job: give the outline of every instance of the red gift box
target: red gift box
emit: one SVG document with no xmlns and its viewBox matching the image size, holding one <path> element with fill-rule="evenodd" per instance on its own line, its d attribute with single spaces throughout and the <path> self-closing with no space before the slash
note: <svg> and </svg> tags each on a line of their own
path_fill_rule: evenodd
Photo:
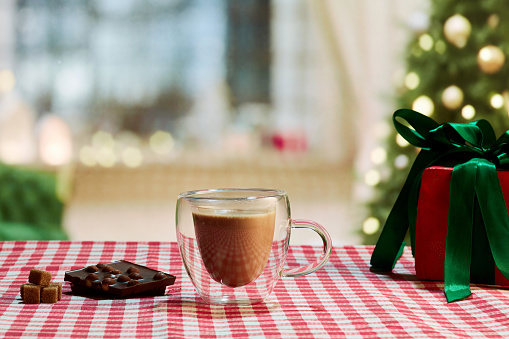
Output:
<svg viewBox="0 0 509 339">
<path fill-rule="evenodd" d="M 425 169 L 422 176 L 418 202 L 414 249 L 415 259 L 415 266 L 417 277 L 422 280 L 433 280 L 444 281 L 444 265 L 448 218 L 450 187 L 452 168 L 435 166 Z M 498 171 L 498 176 L 506 205 L 509 211 L 509 171 Z M 504 277 L 495 265 L 494 279 L 495 285 L 500 285 L 509 286 L 509 280 Z"/>
</svg>

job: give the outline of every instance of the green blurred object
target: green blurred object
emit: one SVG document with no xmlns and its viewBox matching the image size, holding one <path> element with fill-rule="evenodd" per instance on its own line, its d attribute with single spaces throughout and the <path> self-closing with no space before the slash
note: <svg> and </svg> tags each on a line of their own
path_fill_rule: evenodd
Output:
<svg viewBox="0 0 509 339">
<path fill-rule="evenodd" d="M 57 196 L 56 191 L 57 178 L 55 174 L 41 171 L 16 167 L 0 164 L 0 241 L 25 240 L 64 240 L 69 239 L 62 228 L 62 215 L 64 206 Z"/>
</svg>

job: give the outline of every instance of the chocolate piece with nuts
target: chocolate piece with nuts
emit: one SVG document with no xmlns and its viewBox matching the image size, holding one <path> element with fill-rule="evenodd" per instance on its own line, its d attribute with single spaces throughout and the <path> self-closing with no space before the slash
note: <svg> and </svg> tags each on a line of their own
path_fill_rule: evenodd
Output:
<svg viewBox="0 0 509 339">
<path fill-rule="evenodd" d="M 72 291 L 78 294 L 87 295 L 95 295 L 99 294 L 107 297 L 120 298 L 153 295 L 164 295 L 166 286 L 171 285 L 175 282 L 175 276 L 155 270 L 123 260 L 107 263 L 101 263 L 76 270 L 66 272 L 64 280 L 70 282 Z M 97 271 L 91 268 L 96 267 Z"/>
</svg>

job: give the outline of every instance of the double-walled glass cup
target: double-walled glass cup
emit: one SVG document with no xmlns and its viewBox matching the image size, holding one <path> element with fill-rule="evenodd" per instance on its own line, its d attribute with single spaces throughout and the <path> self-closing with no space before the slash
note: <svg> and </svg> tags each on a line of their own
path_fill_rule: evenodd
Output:
<svg viewBox="0 0 509 339">
<path fill-rule="evenodd" d="M 330 256 L 332 245 L 330 236 L 322 226 L 312 221 L 291 219 L 289 199 L 285 191 L 266 189 L 215 189 L 181 193 L 177 200 L 176 219 L 177 237 L 182 258 L 187 272 L 199 294 L 206 302 L 224 304 L 251 304 L 263 301 L 270 295 L 280 276 L 294 277 L 312 273 L 324 265 Z M 284 269 L 292 229 L 305 228 L 317 232 L 323 241 L 323 252 L 319 258 L 308 266 L 290 269 Z"/>
</svg>

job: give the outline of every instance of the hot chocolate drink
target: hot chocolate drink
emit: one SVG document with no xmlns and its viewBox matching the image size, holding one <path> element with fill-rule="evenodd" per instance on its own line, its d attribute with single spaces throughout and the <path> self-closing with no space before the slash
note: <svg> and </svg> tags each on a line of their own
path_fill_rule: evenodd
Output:
<svg viewBox="0 0 509 339">
<path fill-rule="evenodd" d="M 211 277 L 216 281 L 230 287 L 236 287 L 243 286 L 257 279 L 263 271 L 267 263 L 270 253 L 274 234 L 275 218 L 275 211 L 266 213 L 252 214 L 231 214 L 225 215 L 197 212 L 193 213 L 194 226 L 198 245 L 204 265 Z"/>
</svg>

